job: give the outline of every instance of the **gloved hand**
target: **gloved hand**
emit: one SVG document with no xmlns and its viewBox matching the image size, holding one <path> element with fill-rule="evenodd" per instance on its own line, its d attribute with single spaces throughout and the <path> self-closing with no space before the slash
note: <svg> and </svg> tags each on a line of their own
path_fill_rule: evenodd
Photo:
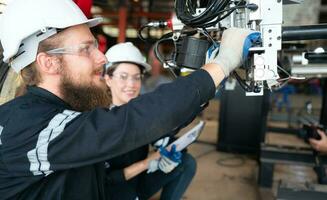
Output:
<svg viewBox="0 0 327 200">
<path fill-rule="evenodd" d="M 176 147 L 177 146 L 173 145 L 170 151 L 169 151 L 162 147 L 159 150 L 159 151 L 161 155 L 160 159 L 151 160 L 149 163 L 147 173 L 152 173 L 158 170 L 159 169 L 165 173 L 169 173 L 170 172 L 181 163 L 182 152 L 176 151 Z"/>
<path fill-rule="evenodd" d="M 230 28 L 224 31 L 220 45 L 220 48 L 212 47 L 208 50 L 206 63 L 215 63 L 219 65 L 222 69 L 224 73 L 225 77 L 227 77 L 231 71 L 240 66 L 245 58 L 247 58 L 248 53 L 250 46 L 251 48 L 252 43 L 258 41 L 260 38 L 260 33 L 252 31 L 248 29 L 234 28 Z M 217 56 L 217 54 L 219 48 L 219 52 Z"/>
<path fill-rule="evenodd" d="M 149 163 L 148 167 L 147 174 L 152 173 L 158 170 L 159 169 L 158 165 L 159 163 L 159 159 L 153 159 L 155 160 L 151 160 Z"/>
<path fill-rule="evenodd" d="M 170 148 L 172 149 L 169 151 L 165 148 L 160 148 L 159 151 L 161 155 L 161 157 L 158 164 L 159 169 L 165 173 L 169 173 L 170 172 L 181 163 L 182 154 L 180 151 L 176 151 L 176 145 L 174 145 Z"/>
<path fill-rule="evenodd" d="M 170 137 L 167 136 L 167 137 L 162 138 L 156 141 L 153 145 L 154 149 L 156 149 L 156 150 L 162 147 L 166 147 L 169 142 Z"/>
</svg>

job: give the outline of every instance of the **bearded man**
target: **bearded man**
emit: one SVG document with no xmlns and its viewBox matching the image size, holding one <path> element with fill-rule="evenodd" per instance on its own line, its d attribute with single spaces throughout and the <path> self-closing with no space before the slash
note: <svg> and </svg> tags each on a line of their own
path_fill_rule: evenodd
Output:
<svg viewBox="0 0 327 200">
<path fill-rule="evenodd" d="M 70 0 L 12 0 L 3 12 L 0 22 L 0 40 L 4 50 L 4 59 L 15 71 L 20 72 L 27 87 L 27 93 L 0 106 L 0 199 L 70 199 L 108 199 L 105 192 L 107 180 L 105 172 L 105 161 L 149 143 L 182 126 L 191 118 L 196 116 L 208 100 L 214 97 L 216 87 L 233 69 L 241 65 L 244 41 L 251 32 L 241 29 L 231 29 L 224 32 L 219 54 L 200 70 L 159 88 L 155 91 L 137 98 L 122 106 L 109 110 L 110 99 L 106 92 L 102 74 L 103 66 L 107 61 L 103 53 L 98 50 L 96 41 L 89 29 L 102 21 L 98 18 L 88 20 L 78 7 Z"/>
</svg>

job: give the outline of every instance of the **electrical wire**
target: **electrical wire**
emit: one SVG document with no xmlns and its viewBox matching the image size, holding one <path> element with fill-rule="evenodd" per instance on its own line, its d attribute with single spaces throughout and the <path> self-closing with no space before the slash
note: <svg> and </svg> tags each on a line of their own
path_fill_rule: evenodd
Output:
<svg viewBox="0 0 327 200">
<path fill-rule="evenodd" d="M 212 42 L 215 47 L 219 46 L 206 29 L 208 27 L 214 26 L 218 24 L 222 20 L 227 17 L 233 12 L 237 9 L 243 9 L 247 8 L 253 10 L 255 10 L 259 7 L 255 4 L 246 4 L 246 1 L 242 0 L 237 1 L 237 2 L 229 0 L 207 0 L 207 6 L 200 12 L 202 13 L 197 13 L 198 9 L 198 5 L 196 1 L 192 0 L 175 0 L 175 9 L 177 17 L 186 25 L 190 27 L 194 28 L 205 36 Z M 173 55 L 173 58 L 169 61 L 164 58 L 160 52 L 159 47 L 160 44 L 167 41 L 173 41 L 176 50 L 176 42 L 172 38 L 172 33 L 170 33 L 169 36 L 167 34 L 163 36 L 158 40 L 156 40 L 154 49 L 155 55 L 161 63 L 167 66 L 170 71 L 175 77 L 176 75 L 173 69 L 176 68 L 175 57 L 177 55 Z M 252 81 L 250 86 L 234 71 L 234 75 L 243 89 L 248 92 L 252 92 L 256 87 Z M 154 42 L 154 40 L 150 38 L 146 38 L 142 35 L 142 31 L 146 28 L 156 27 L 149 23 L 139 28 L 138 35 L 141 40 L 147 42 Z"/>
<path fill-rule="evenodd" d="M 142 31 L 146 28 L 164 28 L 166 27 L 168 23 L 165 21 L 153 21 L 151 22 L 150 22 L 145 25 L 141 26 L 141 27 L 138 31 L 138 37 L 144 42 L 148 42 L 153 43 L 158 40 L 156 39 L 154 39 L 149 36 L 151 35 L 148 35 L 148 38 L 144 38 L 142 34 Z"/>
<path fill-rule="evenodd" d="M 296 79 L 294 80 L 303 80 L 307 78 L 303 77 L 297 77 L 293 76 L 286 71 L 286 70 L 281 67 L 277 65 L 277 68 L 286 74 L 288 77 L 282 79 L 278 79 L 281 81 L 286 80 Z"/>
<path fill-rule="evenodd" d="M 197 5 L 195 1 L 189 0 L 175 0 L 175 9 L 177 17 L 186 25 L 196 28 L 204 28 L 209 27 L 215 25 L 222 20 L 228 16 L 237 9 L 245 8 L 255 10 L 259 7 L 255 4 L 244 4 L 247 3 L 243 0 L 240 0 L 235 6 L 227 7 L 234 1 L 228 0 L 209 0 L 206 8 L 200 13 L 196 13 Z"/>
<path fill-rule="evenodd" d="M 236 71 L 232 71 L 234 72 L 232 73 L 238 82 L 240 86 L 241 86 L 243 90 L 247 92 L 251 92 L 253 91 L 253 87 L 252 87 L 245 82 L 246 81 L 241 79 L 241 78 Z"/>
<path fill-rule="evenodd" d="M 154 52 L 156 57 L 163 65 L 167 65 L 168 66 L 168 70 L 173 77 L 176 78 L 179 76 L 174 72 L 173 68 L 175 68 L 175 66 L 170 64 L 168 59 L 167 61 L 161 54 L 159 49 L 159 45 L 164 42 L 167 41 L 173 41 L 172 37 L 173 35 L 173 33 L 171 32 L 169 33 L 164 35 L 155 43 L 154 48 Z M 176 50 L 176 46 L 174 42 L 175 48 Z M 175 60 L 174 58 L 173 61 Z"/>
<path fill-rule="evenodd" d="M 162 63 L 165 64 L 170 67 L 174 67 L 170 64 L 169 64 L 165 58 L 163 58 L 160 52 L 159 47 L 160 44 L 166 41 L 173 41 L 172 37 L 168 37 L 165 35 L 155 43 L 154 50 L 156 58 Z"/>
<path fill-rule="evenodd" d="M 227 17 L 237 9 L 246 8 L 247 8 L 247 5 L 239 5 L 243 2 L 241 0 L 236 6 L 228 8 L 223 10 L 218 13 L 216 13 L 217 15 L 222 14 L 226 12 L 227 12 L 227 13 L 221 16 L 216 18 L 216 20 L 214 20 L 206 24 L 207 27 L 215 26 L 216 24 Z"/>
<path fill-rule="evenodd" d="M 283 87 L 291 80 L 303 80 L 307 78 L 303 77 L 297 77 L 293 76 L 288 72 L 284 69 L 278 65 L 277 64 L 277 68 L 283 72 L 283 73 L 287 75 L 287 77 L 285 78 L 281 78 L 277 80 L 280 83 L 274 87 L 273 90 L 277 90 Z"/>
<path fill-rule="evenodd" d="M 172 68 L 176 68 L 176 66 L 171 64 L 170 65 L 169 60 L 166 60 L 161 54 L 159 49 L 159 45 L 164 42 L 169 41 L 173 41 L 174 47 L 176 50 L 176 42 L 174 42 L 173 37 L 173 32 L 170 32 L 164 35 L 157 41 L 156 42 L 154 46 L 154 51 L 155 55 L 160 62 L 167 65 L 168 66 Z M 182 35 L 180 36 L 188 36 L 193 35 L 198 32 L 196 31 L 198 30 L 189 30 L 181 32 Z M 171 62 L 172 60 L 174 65 L 175 58 L 172 58 L 171 60 Z"/>
<path fill-rule="evenodd" d="M 147 38 L 146 38 L 143 36 L 142 31 L 146 28 L 151 28 L 151 26 L 147 25 L 143 25 L 145 26 L 141 26 L 141 27 L 138 31 L 138 37 L 144 42 L 149 43 L 153 43 L 157 41 L 157 39 L 151 38 L 149 34 Z"/>
<path fill-rule="evenodd" d="M 210 39 L 212 43 L 215 47 L 215 48 L 219 47 L 219 45 L 212 37 L 206 29 L 207 28 L 203 28 L 198 30 L 205 36 Z"/>
<path fill-rule="evenodd" d="M 277 64 L 277 68 L 283 72 L 289 77 L 291 77 L 291 75 L 284 69 L 278 65 Z"/>
<path fill-rule="evenodd" d="M 142 32 L 145 28 L 149 28 L 148 27 L 147 25 L 143 25 L 145 26 L 141 26 L 141 27 L 138 31 L 138 37 L 144 42 L 148 41 L 147 40 L 147 39 L 143 37 Z"/>
<path fill-rule="evenodd" d="M 201 13 L 197 15 L 196 10 L 197 6 L 195 2 L 191 0 L 176 0 L 175 3 L 175 8 L 177 17 L 185 24 L 192 27 L 208 27 L 207 24 L 218 16 L 220 15 L 220 11 L 224 10 L 230 2 L 230 0 L 210 0 L 208 1 L 208 5 L 205 10 Z"/>
</svg>

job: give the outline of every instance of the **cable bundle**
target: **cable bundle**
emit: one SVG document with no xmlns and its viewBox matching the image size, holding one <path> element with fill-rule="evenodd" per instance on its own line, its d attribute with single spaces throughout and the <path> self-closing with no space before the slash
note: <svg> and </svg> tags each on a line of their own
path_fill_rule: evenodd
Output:
<svg viewBox="0 0 327 200">
<path fill-rule="evenodd" d="M 233 1 L 229 0 L 208 0 L 207 6 L 203 12 L 199 14 L 196 13 L 197 6 L 195 1 L 193 0 L 175 0 L 175 10 L 178 18 L 185 24 L 191 27 L 198 28 L 204 28 L 212 26 L 218 23 L 218 22 L 226 17 L 232 13 L 235 9 L 236 8 L 227 8 L 227 6 Z"/>
</svg>

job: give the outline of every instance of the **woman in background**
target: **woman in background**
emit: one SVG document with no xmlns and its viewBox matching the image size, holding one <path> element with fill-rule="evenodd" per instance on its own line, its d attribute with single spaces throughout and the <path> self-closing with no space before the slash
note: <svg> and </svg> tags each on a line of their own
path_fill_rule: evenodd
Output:
<svg viewBox="0 0 327 200">
<path fill-rule="evenodd" d="M 148 155 L 149 149 L 149 145 L 140 147 L 125 154 L 114 158 L 106 162 L 108 182 L 108 191 L 109 199 L 125 200 L 144 199 L 148 199 L 161 189 L 161 200 L 177 200 L 181 199 L 192 179 L 195 174 L 196 168 L 196 161 L 190 154 L 186 153 L 176 152 L 173 146 L 169 151 L 164 148 L 169 143 L 169 136 L 158 140 L 153 145 L 155 149 L 161 147 L 160 150 Z M 106 56 L 109 62 L 106 67 L 106 73 L 105 77 L 107 85 L 110 89 L 112 97 L 112 105 L 110 109 L 119 109 L 119 106 L 127 103 L 132 100 L 140 94 L 142 77 L 145 72 L 150 70 L 151 66 L 145 62 L 145 59 L 139 50 L 131 42 L 117 44 L 113 46 L 107 51 Z M 142 116 L 142 110 L 140 110 L 140 119 Z"/>
</svg>

